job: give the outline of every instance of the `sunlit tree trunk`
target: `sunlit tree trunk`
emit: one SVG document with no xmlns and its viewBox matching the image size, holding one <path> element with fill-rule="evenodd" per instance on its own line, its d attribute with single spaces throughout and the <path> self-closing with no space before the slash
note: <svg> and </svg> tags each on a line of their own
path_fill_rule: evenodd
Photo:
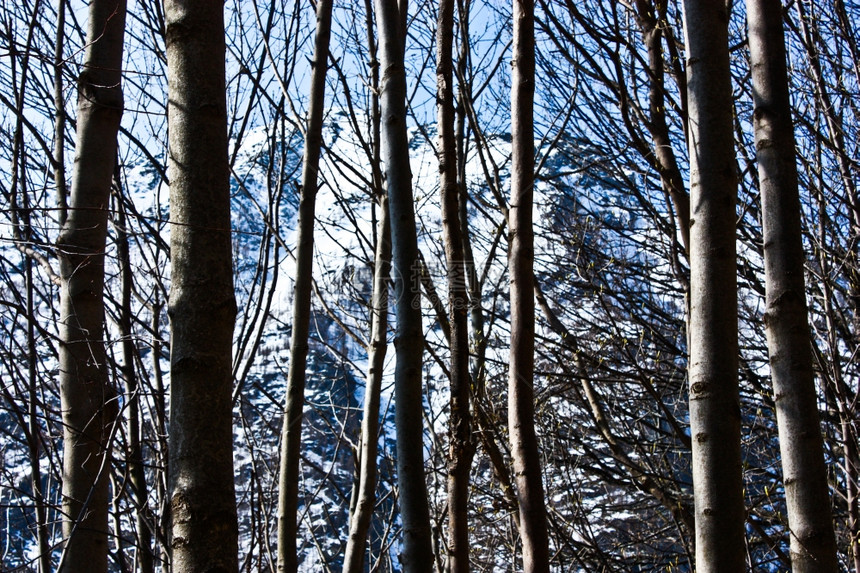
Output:
<svg viewBox="0 0 860 573">
<path fill-rule="evenodd" d="M 687 41 L 688 119 L 691 202 L 690 262 L 691 286 L 689 327 L 690 351 L 688 371 L 696 534 L 696 569 L 700 572 L 737 572 L 746 570 L 740 438 L 740 413 L 738 387 L 738 328 L 735 230 L 737 183 L 734 149 L 731 82 L 729 65 L 727 5 L 724 0 L 685 0 L 685 33 Z"/>
<path fill-rule="evenodd" d="M 469 572 L 468 496 L 470 472 L 474 449 L 471 435 L 469 349 L 469 304 L 467 286 L 466 262 L 461 225 L 454 114 L 453 73 L 454 0 L 440 0 L 437 33 L 437 108 L 439 141 L 438 149 L 443 233 L 447 266 L 448 288 L 448 312 L 450 319 L 450 376 L 448 472 L 447 486 L 448 498 L 448 563 L 451 573 Z"/>
<path fill-rule="evenodd" d="M 298 233 L 296 253 L 296 272 L 293 302 L 292 330 L 286 401 L 281 438 L 281 458 L 279 482 L 278 523 L 278 572 L 293 572 L 297 570 L 297 548 L 299 465 L 301 453 L 301 435 L 311 310 L 314 220 L 325 101 L 325 82 L 328 62 L 332 9 L 332 0 L 318 0 L 315 48 L 309 101 L 308 122 L 305 135 L 301 193 L 298 216 Z"/>
<path fill-rule="evenodd" d="M 396 324 L 395 337 L 395 421 L 397 441 L 397 470 L 403 545 L 401 560 L 405 572 L 432 571 L 434 562 L 424 466 L 422 370 L 423 362 L 423 336 L 420 293 L 421 269 L 418 255 L 406 119 L 406 77 L 404 61 L 406 0 L 376 0 L 376 18 L 379 40 L 381 67 L 380 85 L 382 158 L 388 191 L 392 247 L 392 275 L 394 286 Z"/>
<path fill-rule="evenodd" d="M 780 0 L 746 0 L 754 101 L 753 114 L 762 210 L 766 291 L 765 321 L 780 443 L 781 459 L 789 524 L 792 568 L 795 573 L 837 572 L 836 548 L 814 381 L 805 290 L 800 202 L 782 20 L 782 4 Z"/>
<path fill-rule="evenodd" d="M 238 568 L 237 518 L 234 487 L 232 429 L 232 337 L 236 313 L 232 274 L 230 199 L 226 113 L 224 5 L 206 0 L 165 0 L 168 100 L 170 203 L 172 281 L 168 310 L 171 323 L 171 364 L 168 492 L 171 516 L 170 542 L 174 572 L 235 572 Z"/>
<path fill-rule="evenodd" d="M 509 248 L 511 332 L 508 390 L 508 418 L 511 449 L 519 505 L 524 571 L 529 572 L 549 571 L 549 557 L 545 499 L 534 417 L 534 361 L 535 311 L 533 275 L 534 237 L 532 213 L 534 184 L 534 132 L 533 115 L 535 75 L 534 0 L 513 0 L 513 65 L 511 83 L 512 162 L 511 173 L 511 196 L 509 216 L 510 240 Z"/>
<path fill-rule="evenodd" d="M 123 110 L 121 75 L 126 4 L 124 0 L 95 0 L 89 7 L 85 62 L 78 79 L 77 137 L 68 216 L 57 241 L 62 281 L 60 299 L 60 384 L 64 434 L 63 461 L 63 534 L 65 546 L 60 565 L 61 571 L 98 573 L 107 569 L 109 488 L 109 438 L 117 413 L 116 394 L 108 379 L 105 348 L 104 263 L 110 192 L 117 152 L 117 134 Z"/>
</svg>

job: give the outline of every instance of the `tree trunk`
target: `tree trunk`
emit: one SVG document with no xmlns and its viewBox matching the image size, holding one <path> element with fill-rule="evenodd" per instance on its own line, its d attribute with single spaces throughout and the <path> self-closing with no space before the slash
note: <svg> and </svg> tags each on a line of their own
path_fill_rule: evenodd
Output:
<svg viewBox="0 0 860 573">
<path fill-rule="evenodd" d="M 377 197 L 379 218 L 375 235 L 376 243 L 371 305 L 371 334 L 368 349 L 368 362 L 359 450 L 356 457 L 358 480 L 354 487 L 347 544 L 345 552 L 343 573 L 361 573 L 364 569 L 364 556 L 376 498 L 379 421 L 382 378 L 387 347 L 388 314 L 389 306 L 388 290 L 390 277 L 391 239 L 388 199 L 383 187 L 382 174 L 380 170 L 380 121 L 378 92 L 379 73 L 371 0 L 365 0 L 368 48 L 371 59 L 371 119 L 373 132 L 371 165 L 374 197 Z"/>
<path fill-rule="evenodd" d="M 835 539 L 812 365 L 807 306 L 805 296 L 804 261 L 794 135 L 791 116 L 781 4 L 780 0 L 747 0 L 747 15 L 754 100 L 754 124 L 762 207 L 766 294 L 765 324 L 768 343 L 790 533 L 792 570 L 796 573 L 837 572 Z"/>
<path fill-rule="evenodd" d="M 442 218 L 448 281 L 448 313 L 450 317 L 450 378 L 448 476 L 447 482 L 448 502 L 448 563 L 451 573 L 467 573 L 469 569 L 468 501 L 470 472 L 475 449 L 471 436 L 469 348 L 469 304 L 467 286 L 466 261 L 461 226 L 454 109 L 453 78 L 453 51 L 454 0 L 440 0 L 437 33 L 437 100 L 439 145 L 438 149 Z"/>
<path fill-rule="evenodd" d="M 665 75 L 664 56 L 662 48 L 663 30 L 661 22 L 665 22 L 667 3 L 660 0 L 636 0 L 636 14 L 648 52 L 649 68 L 649 118 L 648 129 L 652 136 L 654 165 L 661 178 L 663 187 L 672 200 L 677 219 L 677 225 L 683 247 L 689 253 L 690 200 L 685 189 L 682 175 L 676 159 L 666 118 L 665 95 Z"/>
<path fill-rule="evenodd" d="M 134 363 L 135 355 L 132 327 L 133 315 L 131 305 L 133 278 L 127 222 L 121 189 L 116 196 L 116 234 L 117 256 L 120 268 L 121 282 L 121 297 L 118 323 L 122 345 L 122 361 L 121 372 L 125 383 L 126 403 L 127 469 L 132 503 L 135 511 L 136 531 L 136 558 L 139 573 L 153 573 L 152 535 L 152 522 L 148 504 L 148 491 L 145 472 L 145 462 L 141 445 L 140 410 L 140 391 Z M 115 183 L 118 190 L 120 182 L 117 176 Z"/>
<path fill-rule="evenodd" d="M 388 198 L 384 194 L 379 196 L 379 205 L 378 240 L 376 249 L 371 308 L 371 338 L 368 350 L 368 370 L 366 379 L 360 447 L 358 456 L 359 470 L 359 479 L 354 510 L 351 519 L 343 569 L 344 573 L 359 573 L 364 570 L 365 549 L 369 528 L 375 505 L 375 492 L 377 481 L 377 463 L 380 403 L 384 361 L 387 350 L 388 307 L 388 288 L 391 252 Z"/>
<path fill-rule="evenodd" d="M 39 420 L 39 405 L 38 392 L 40 385 L 37 374 L 38 358 L 36 341 L 35 288 L 33 281 L 33 262 L 31 258 L 24 256 L 26 292 L 28 370 L 28 396 L 27 437 L 33 499 L 36 534 L 38 548 L 37 569 L 38 573 L 50 573 L 52 561 L 47 518 L 47 505 L 45 501 L 43 478 L 41 467 L 42 429 Z M 29 235 L 29 221 L 27 221 L 25 235 Z"/>
<path fill-rule="evenodd" d="M 424 468 L 422 371 L 424 346 L 420 295 L 421 269 L 418 254 L 406 120 L 406 76 L 404 62 L 406 0 L 376 0 L 376 16 L 379 39 L 381 66 L 380 96 L 382 119 L 382 154 L 388 191 L 392 241 L 392 274 L 394 286 L 396 325 L 395 338 L 395 421 L 397 441 L 397 469 L 403 538 L 402 566 L 407 573 L 433 571 L 432 537 L 429 519 L 429 508 Z"/>
<path fill-rule="evenodd" d="M 688 120 L 691 191 L 691 266 L 689 391 L 696 532 L 696 567 L 699 572 L 737 572 L 746 570 L 740 438 L 740 415 L 738 385 L 738 343 L 735 233 L 737 181 L 734 153 L 732 101 L 728 46 L 728 15 L 725 0 L 685 0 L 685 31 L 687 39 Z"/>
<path fill-rule="evenodd" d="M 460 41 L 457 65 L 458 87 L 456 119 L 457 162 L 459 189 L 458 196 L 461 237 L 466 275 L 469 301 L 470 333 L 470 373 L 475 395 L 479 395 L 483 387 L 484 369 L 484 361 L 480 349 L 485 347 L 484 334 L 484 319 L 481 304 L 481 287 L 474 259 L 469 225 L 467 172 L 466 165 L 468 138 L 466 126 L 467 122 L 467 105 L 472 106 L 471 78 L 467 78 L 470 57 L 469 32 L 469 23 L 471 0 L 457 0 L 458 6 Z"/>
<path fill-rule="evenodd" d="M 64 66 L 65 10 L 65 2 L 60 2 L 57 7 L 57 32 L 55 45 L 54 60 L 55 71 L 54 78 L 55 136 L 54 149 L 54 176 L 56 187 L 56 194 L 59 224 L 64 226 L 67 216 L 67 191 L 65 165 L 65 132 L 67 119 L 65 105 L 63 76 Z"/>
<path fill-rule="evenodd" d="M 225 47 L 223 4 L 202 0 L 164 0 L 168 73 L 168 103 L 172 282 L 168 311 L 171 322 L 171 382 L 168 493 L 172 520 L 170 541 L 174 572 L 237 571 L 238 533 L 234 486 L 231 395 L 232 339 L 236 310 L 232 278 L 231 230 L 227 131 L 226 126 Z"/>
<path fill-rule="evenodd" d="M 299 209 L 295 287 L 293 299 L 292 329 L 286 401 L 281 438 L 281 459 L 279 481 L 278 524 L 278 572 L 293 572 L 297 571 L 297 532 L 299 469 L 301 450 L 301 435 L 308 348 L 309 327 L 311 315 L 312 273 L 314 243 L 313 238 L 315 211 L 325 98 L 325 82 L 328 63 L 332 8 L 332 0 L 317 0 L 317 23 L 307 128 L 305 134 L 301 195 Z"/>
<path fill-rule="evenodd" d="M 155 458 L 156 470 L 153 478 L 155 493 L 155 511 L 153 526 L 157 548 L 154 553 L 158 554 L 159 561 L 163 564 L 169 564 L 169 545 L 170 517 L 168 507 L 169 502 L 167 494 L 168 490 L 169 460 L 167 425 L 168 414 L 165 402 L 166 395 L 161 362 L 163 344 L 160 334 L 161 315 L 164 305 L 160 298 L 159 290 L 155 289 L 152 296 L 150 324 L 151 340 L 151 365 L 154 399 L 153 423 L 157 438 L 157 447 Z"/>
<path fill-rule="evenodd" d="M 540 459 L 534 419 L 534 331 L 535 314 L 533 264 L 534 252 L 534 236 L 532 219 L 534 176 L 534 138 L 533 111 L 535 78 L 534 0 L 513 0 L 513 66 L 511 82 L 512 159 L 511 176 L 511 198 L 509 214 L 510 242 L 509 252 L 511 324 L 511 341 L 508 388 L 508 418 L 512 457 L 519 505 L 524 572 L 549 571 L 549 557 L 545 502 Z"/>
<path fill-rule="evenodd" d="M 78 80 L 77 141 L 68 217 L 57 240 L 62 281 L 60 299 L 60 383 L 64 430 L 63 467 L 63 536 L 66 544 L 59 568 L 65 572 L 98 572 L 107 570 L 108 535 L 109 435 L 117 414 L 116 394 L 109 382 L 105 353 L 104 264 L 110 191 L 117 152 L 116 140 L 123 109 L 121 74 L 126 4 L 124 0 L 96 0 L 89 5 L 86 60 Z"/>
</svg>

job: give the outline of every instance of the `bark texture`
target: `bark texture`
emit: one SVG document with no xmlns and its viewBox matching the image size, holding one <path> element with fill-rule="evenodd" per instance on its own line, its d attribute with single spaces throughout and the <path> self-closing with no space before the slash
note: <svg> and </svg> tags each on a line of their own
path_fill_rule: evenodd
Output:
<svg viewBox="0 0 860 573">
<path fill-rule="evenodd" d="M 78 80 L 78 98 L 76 148 L 68 215 L 58 240 L 61 281 L 60 304 L 60 383 L 64 431 L 63 464 L 63 535 L 65 546 L 59 567 L 60 571 L 97 573 L 107 571 L 110 433 L 117 415 L 116 391 L 109 383 L 105 352 L 104 263 L 110 191 L 117 153 L 117 134 L 123 110 L 121 74 L 126 7 L 125 0 L 95 0 L 89 7 L 85 62 Z"/>
<path fill-rule="evenodd" d="M 293 572 L 297 570 L 297 549 L 299 469 L 301 453 L 301 436 L 311 311 L 312 277 L 314 242 L 313 235 L 325 99 L 325 82 L 328 63 L 332 10 L 332 0 L 318 0 L 314 58 L 309 101 L 308 122 L 305 135 L 301 193 L 298 215 L 298 232 L 296 254 L 296 273 L 292 312 L 292 330 L 286 399 L 281 439 L 281 457 L 279 481 L 278 522 L 278 572 Z"/>
<path fill-rule="evenodd" d="M 696 532 L 696 567 L 699 572 L 738 572 L 746 569 L 740 440 L 740 413 L 738 389 L 738 343 L 735 233 L 737 180 L 734 154 L 732 100 L 728 45 L 728 14 L 725 0 L 685 0 L 685 31 L 687 42 L 688 121 L 691 191 L 691 265 L 689 391 Z"/>
<path fill-rule="evenodd" d="M 381 73 L 380 87 L 382 158 L 388 191 L 392 244 L 392 275 L 394 286 L 396 324 L 395 337 L 395 411 L 397 470 L 403 542 L 401 561 L 405 572 L 433 571 L 433 555 L 427 491 L 424 468 L 422 368 L 423 362 L 423 338 L 420 287 L 421 281 L 421 267 L 418 254 L 406 120 L 406 80 L 404 56 L 406 0 L 376 0 L 376 19 L 379 38 Z"/>
<path fill-rule="evenodd" d="M 512 135 L 511 197 L 509 213 L 510 242 L 509 251 L 511 326 L 511 341 L 508 388 L 508 422 L 519 509 L 524 572 L 549 572 L 549 557 L 545 499 L 534 417 L 534 356 L 535 314 L 533 261 L 534 257 L 533 204 L 534 170 L 534 132 L 533 113 L 535 78 L 534 0 L 513 0 L 513 60 L 511 101 Z"/>
<path fill-rule="evenodd" d="M 780 449 L 789 524 L 792 568 L 795 573 L 837 572 L 836 548 L 813 371 L 807 308 L 805 296 L 804 264 L 795 144 L 789 95 L 784 34 L 782 24 L 782 3 L 778 0 L 747 0 L 747 13 L 754 99 L 754 124 L 759 180 L 762 198 L 766 299 L 765 322 L 780 442 Z"/>
<path fill-rule="evenodd" d="M 169 538 L 174 572 L 235 572 L 237 568 L 237 527 L 232 454 L 232 339 L 236 310 L 232 278 L 231 228 L 226 117 L 224 5 L 203 0 L 165 0 L 168 93 L 170 204 L 172 280 L 168 311 L 171 323 L 171 385 L 169 454 L 169 500 L 172 520 Z"/>
</svg>

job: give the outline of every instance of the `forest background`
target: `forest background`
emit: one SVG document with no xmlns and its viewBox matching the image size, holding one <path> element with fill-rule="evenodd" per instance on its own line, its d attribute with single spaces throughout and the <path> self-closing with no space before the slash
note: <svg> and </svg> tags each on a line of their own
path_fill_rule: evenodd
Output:
<svg viewBox="0 0 860 573">
<path fill-rule="evenodd" d="M 304 571 L 340 570 L 356 557 L 361 570 L 411 570 L 410 513 L 404 515 L 402 447 L 424 461 L 428 562 L 422 566 L 464 571 L 530 571 L 533 555 L 520 479 L 536 467 L 544 515 L 546 565 L 556 571 L 692 571 L 699 550 L 693 523 L 703 523 L 693 502 L 694 458 L 700 434 L 691 431 L 691 314 L 696 309 L 691 167 L 690 43 L 680 1 L 578 2 L 541 0 L 534 5 L 533 206 L 524 220 L 512 193 L 522 188 L 522 108 L 511 107 L 521 50 L 510 4 L 492 0 L 416 1 L 390 19 L 371 2 L 337 2 L 331 11 L 329 57 L 319 56 L 320 1 L 226 2 L 223 8 L 225 186 L 229 172 L 229 264 L 236 327 L 229 326 L 230 475 L 239 571 L 273 571 L 284 566 L 283 549 L 296 545 L 293 567 Z M 4 570 L 75 570 L 73 545 L 64 542 L 94 505 L 104 503 L 104 526 L 98 531 L 109 571 L 181 571 L 175 505 L 178 370 L 170 352 L 179 229 L 169 139 L 182 130 L 168 115 L 171 2 L 3 0 L 0 8 L 0 559 Z M 858 571 L 858 332 L 860 332 L 858 95 L 860 95 L 859 5 L 841 0 L 779 2 L 794 136 L 813 393 L 836 560 L 829 570 Z M 756 148 L 756 99 L 747 8 L 742 2 L 710 2 L 723 6 L 732 173 L 736 180 L 730 282 L 721 283 L 737 299 L 738 527 L 742 561 L 748 571 L 784 571 L 791 568 L 798 532 L 791 533 L 766 320 L 765 210 Z M 76 260 L 68 230 L 75 220 L 74 187 L 91 174 L 79 155 L 87 79 L 100 69 L 121 77 L 122 92 L 110 107 L 117 123 L 116 147 L 97 139 L 94 149 L 109 153 L 109 200 L 79 211 L 102 213 L 104 284 L 98 288 L 103 316 L 94 332 L 104 357 L 84 345 L 84 358 L 104 387 L 97 388 L 98 404 L 83 426 L 98 418 L 102 434 L 79 467 L 87 467 L 79 507 L 65 488 L 71 482 L 64 386 L 69 313 L 62 309 L 71 276 L 93 257 Z M 387 189 L 394 179 L 386 153 L 388 57 L 383 22 L 404 33 L 403 152 L 409 150 L 414 263 L 399 266 L 395 233 L 389 243 Z M 521 469 L 511 430 L 509 376 L 521 321 L 510 278 L 531 260 L 526 291 L 533 316 L 533 406 L 537 461 Z M 414 377 L 420 384 L 407 443 L 396 417 L 402 337 L 394 344 L 403 306 L 420 312 Z M 442 7 L 451 7 L 448 81 L 454 146 L 444 153 L 440 105 Z M 315 245 L 301 272 L 302 202 L 310 149 L 318 149 L 318 188 L 310 220 Z M 119 67 L 93 65 L 95 48 L 122 17 Z M 293 455 L 298 475 L 288 480 L 296 499 L 292 513 L 279 507 L 281 460 Z M 304 309 L 309 336 L 305 368 L 296 359 L 296 320 Z M 299 424 L 283 423 L 289 386 L 299 376 Z M 533 219 L 534 256 L 520 257 L 518 221 Z M 367 529 L 350 548 L 350 536 L 362 507 L 369 503 Z M 451 220 L 458 220 L 460 253 L 449 252 Z M 204 400 L 186 417 L 218 418 Z M 449 156 L 457 169 L 441 176 L 440 158 Z M 120 80 L 93 82 L 97 89 L 119 89 Z M 294 537 L 278 529 L 296 514 Z M 189 299 L 202 305 L 214 287 Z M 395 257 L 391 293 L 385 271 Z M 313 81 L 322 69 L 324 95 Z M 314 145 L 314 106 L 320 135 Z"/>
</svg>

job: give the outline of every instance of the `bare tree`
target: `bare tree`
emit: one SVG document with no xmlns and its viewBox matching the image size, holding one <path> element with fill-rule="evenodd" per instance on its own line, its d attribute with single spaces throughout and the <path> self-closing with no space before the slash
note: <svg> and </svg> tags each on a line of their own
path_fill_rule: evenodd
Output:
<svg viewBox="0 0 860 573">
<path fill-rule="evenodd" d="M 365 548 L 376 499 L 380 404 L 384 363 L 388 345 L 387 335 L 388 325 L 391 248 L 391 236 L 388 197 L 383 187 L 380 152 L 380 121 L 378 89 L 379 83 L 379 72 L 371 2 L 365 0 L 368 48 L 371 59 L 371 121 L 372 135 L 371 159 L 373 200 L 378 201 L 378 215 L 370 314 L 370 340 L 367 346 L 368 357 L 361 430 L 356 470 L 358 482 L 354 487 L 349 528 L 344 560 L 344 573 L 359 573 L 364 570 Z"/>
<path fill-rule="evenodd" d="M 406 119 L 406 74 L 404 62 L 405 30 L 407 4 L 405 0 L 375 0 L 376 20 L 379 38 L 381 69 L 380 87 L 382 159 L 388 192 L 392 243 L 392 274 L 394 286 L 396 325 L 395 338 L 395 422 L 397 438 L 397 472 L 403 543 L 402 564 L 406 572 L 432 571 L 433 555 L 428 501 L 424 467 L 422 367 L 424 346 L 421 309 L 421 267 L 418 255 Z"/>
<path fill-rule="evenodd" d="M 164 5 L 168 76 L 168 95 L 170 202 L 172 280 L 168 312 L 171 320 L 171 361 L 169 463 L 172 565 L 174 571 L 237 571 L 237 518 L 234 488 L 232 430 L 232 337 L 237 307 L 233 288 L 225 78 L 225 35 L 223 5 L 202 0 L 167 0 Z"/>
<path fill-rule="evenodd" d="M 116 393 L 109 381 L 105 348 L 104 263 L 110 194 L 117 152 L 117 134 L 123 110 L 121 77 L 126 4 L 124 0 L 102 0 L 91 3 L 89 9 L 85 63 L 78 79 L 77 139 L 68 216 L 57 241 L 62 281 L 60 327 L 60 379 L 64 434 L 63 479 L 63 536 L 66 544 L 59 566 L 61 571 L 106 571 L 108 550 L 109 464 L 110 436 L 117 414 Z"/>
<path fill-rule="evenodd" d="M 686 0 L 684 4 L 687 47 L 688 122 L 691 192 L 690 277 L 689 360 L 688 371 L 696 534 L 696 567 L 699 572 L 741 571 L 746 568 L 740 436 L 741 421 L 738 388 L 738 321 L 735 231 L 737 184 L 732 116 L 732 100 L 728 45 L 728 7 L 722 0 Z"/>
<path fill-rule="evenodd" d="M 508 423 L 519 507 L 524 570 L 530 572 L 549 571 L 549 550 L 542 471 L 535 426 L 534 401 L 534 347 L 535 343 L 534 258 L 534 236 L 532 215 L 534 187 L 534 125 L 533 115 L 535 80 L 534 0 L 513 0 L 514 33 L 511 88 L 512 157 L 509 223 L 510 233 L 509 246 L 511 333 L 508 387 Z"/>
<path fill-rule="evenodd" d="M 281 460 L 279 482 L 278 525 L 278 571 L 293 572 L 297 570 L 296 538 L 298 509 L 299 465 L 301 450 L 302 415 L 304 406 L 305 374 L 307 363 L 309 327 L 311 317 L 312 269 L 314 245 L 313 236 L 320 153 L 322 144 L 322 130 L 325 105 L 325 85 L 331 30 L 332 0 L 318 0 L 317 5 L 317 22 L 307 127 L 305 133 L 301 194 L 298 217 L 298 235 L 296 253 L 296 271 L 294 292 L 289 372 L 281 441 Z"/>
<path fill-rule="evenodd" d="M 469 349 L 469 307 L 466 263 L 461 226 L 455 121 L 453 74 L 454 0 L 442 0 L 439 4 L 437 39 L 437 108 L 439 143 L 437 151 L 439 166 L 443 233 L 448 282 L 448 312 L 450 319 L 450 379 L 448 467 L 448 543 L 449 567 L 452 572 L 468 572 L 470 555 L 468 521 L 468 501 L 470 469 L 475 450 L 471 437 Z"/>
<path fill-rule="evenodd" d="M 388 211 L 388 200 L 385 194 L 379 194 L 379 216 L 371 308 L 371 337 L 368 346 L 368 363 L 358 459 L 358 483 L 355 491 L 344 562 L 344 573 L 360 573 L 363 569 L 369 527 L 375 504 L 375 493 L 377 477 L 380 401 L 385 356 L 387 351 L 388 301 L 391 250 L 390 235 L 390 221 Z"/>
<path fill-rule="evenodd" d="M 128 445 L 126 452 L 128 483 L 136 518 L 136 559 L 140 573 L 153 573 L 152 533 L 153 526 L 148 504 L 148 492 L 143 451 L 141 443 L 141 390 L 135 366 L 136 355 L 132 329 L 133 317 L 132 299 L 134 278 L 130 256 L 130 231 L 128 224 L 125 205 L 121 196 L 121 183 L 116 176 L 115 185 L 117 192 L 115 215 L 117 254 L 120 271 L 121 292 L 118 322 L 119 332 L 122 342 L 122 363 L 120 367 L 127 395 L 126 420 L 126 432 Z"/>
<path fill-rule="evenodd" d="M 860 571 L 860 452 L 858 448 L 856 391 L 848 380 L 856 376 L 855 360 L 840 355 L 841 344 L 856 350 L 860 336 L 860 273 L 858 269 L 860 246 L 855 238 L 860 228 L 860 199 L 857 194 L 856 171 L 856 118 L 859 111 L 850 103 L 856 100 L 856 90 L 852 93 L 849 86 L 857 84 L 860 61 L 854 33 L 842 0 L 829 3 L 796 2 L 794 6 L 797 18 L 792 18 L 793 11 L 785 13 L 787 23 L 804 55 L 802 73 L 808 83 L 802 85 L 813 95 L 807 100 L 811 105 L 795 107 L 795 114 L 804 130 L 806 151 L 813 151 L 808 157 L 800 156 L 811 176 L 805 177 L 806 186 L 816 195 L 820 211 L 818 219 L 819 278 L 826 330 L 821 339 L 826 342 L 828 363 L 824 364 L 828 375 L 824 379 L 829 387 L 825 396 L 838 414 L 848 540 L 854 571 Z M 850 318 L 845 316 L 836 300 L 843 297 L 850 301 Z M 849 114 L 839 113 L 845 103 L 853 111 Z M 829 259 L 838 252 L 839 264 Z M 834 202 L 836 209 L 827 209 L 827 202 Z M 832 30 L 833 37 L 825 38 L 826 30 Z M 844 281 L 849 289 L 843 289 L 838 283 Z M 838 233 L 841 227 L 851 232 Z"/>
<path fill-rule="evenodd" d="M 836 548 L 814 381 L 805 290 L 804 264 L 794 135 L 789 97 L 784 35 L 782 25 L 782 4 L 777 0 L 747 0 L 747 16 L 755 108 L 753 113 L 759 180 L 762 198 L 764 252 L 767 304 L 764 319 L 767 335 L 779 433 L 781 459 L 789 522 L 792 569 L 797 572 L 837 572 Z"/>
</svg>

